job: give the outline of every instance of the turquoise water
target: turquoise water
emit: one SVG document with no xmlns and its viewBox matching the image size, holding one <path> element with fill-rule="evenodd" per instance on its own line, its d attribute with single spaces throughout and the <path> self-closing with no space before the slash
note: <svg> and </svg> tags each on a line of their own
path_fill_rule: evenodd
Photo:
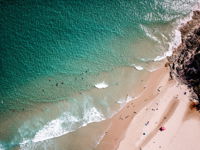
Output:
<svg viewBox="0 0 200 150">
<path fill-rule="evenodd" d="M 186 15 L 191 11 L 193 6 L 197 4 L 198 0 L 182 0 L 178 1 L 168 0 L 90 0 L 72 0 L 46 1 L 38 0 L 34 2 L 30 0 L 24 1 L 4 1 L 0 0 L 0 57 L 1 61 L 0 82 L 1 87 L 0 92 L 1 101 L 0 106 L 0 112 L 5 115 L 7 113 L 13 113 L 30 109 L 36 104 L 66 100 L 70 98 L 75 94 L 92 89 L 99 80 L 102 72 L 111 72 L 120 67 L 129 67 L 133 64 L 145 65 L 142 59 L 152 60 L 158 55 L 162 55 L 166 50 L 170 37 L 172 23 L 177 19 Z M 0 136 L 0 141 L 9 147 L 23 142 L 23 138 L 16 136 L 15 140 L 9 137 Z M 30 138 L 33 138 L 38 130 L 49 120 L 48 119 L 36 127 L 36 130 L 31 133 Z M 85 122 L 83 120 L 74 125 L 78 127 Z M 144 28 L 144 26 L 147 30 L 155 36 L 150 36 Z M 11 135 L 16 134 L 17 126 Z M 98 107 L 107 107 L 107 105 L 102 104 Z M 117 84 L 114 80 L 111 85 Z M 166 38 L 161 38 L 162 34 Z M 117 72 L 116 77 L 121 72 Z M 139 43 L 144 40 L 143 44 Z M 147 47 L 143 47 L 146 43 Z M 58 116 L 54 115 L 54 119 Z M 100 117 L 99 121 L 104 117 Z M 25 138 L 29 138 L 26 134 Z M 92 109 L 92 106 L 88 106 Z"/>
</svg>

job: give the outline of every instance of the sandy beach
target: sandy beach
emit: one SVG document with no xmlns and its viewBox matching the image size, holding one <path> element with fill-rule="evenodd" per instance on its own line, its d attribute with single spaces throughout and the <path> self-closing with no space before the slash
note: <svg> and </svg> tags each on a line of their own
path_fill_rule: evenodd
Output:
<svg viewBox="0 0 200 150">
<path fill-rule="evenodd" d="M 199 150 L 200 146 L 199 140 L 200 138 L 200 113 L 191 107 L 192 103 L 190 99 L 190 93 L 186 86 L 182 84 L 175 80 L 170 80 L 169 75 L 169 68 L 163 67 L 158 70 L 151 73 L 148 79 L 145 84 L 144 88 L 141 95 L 135 99 L 131 101 L 118 113 L 111 119 L 112 123 L 111 127 L 105 132 L 105 136 L 100 143 L 97 148 L 99 150 L 154 150 L 158 149 L 169 150 Z"/>
<path fill-rule="evenodd" d="M 104 138 L 98 146 L 98 150 L 160 150 L 158 149 L 167 150 L 200 150 L 200 111 L 198 102 L 200 97 L 199 71 L 200 55 L 199 51 L 200 47 L 200 29 L 199 25 L 200 19 L 200 11 L 197 10 L 193 12 L 192 20 L 189 21 L 179 29 L 181 33 L 181 42 L 179 46 L 174 49 L 172 56 L 168 57 L 166 63 L 159 69 L 151 73 L 149 77 L 145 80 L 144 86 L 140 96 L 130 102 L 118 113 L 111 119 L 112 125 L 105 134 Z"/>
<path fill-rule="evenodd" d="M 69 1 L 65 0 L 53 1 L 23 1 L 1 0 L 0 5 L 1 38 L 0 97 L 0 150 L 200 150 L 200 13 L 200 0 L 115 0 L 111 1 L 105 0 L 79 0 Z"/>
</svg>

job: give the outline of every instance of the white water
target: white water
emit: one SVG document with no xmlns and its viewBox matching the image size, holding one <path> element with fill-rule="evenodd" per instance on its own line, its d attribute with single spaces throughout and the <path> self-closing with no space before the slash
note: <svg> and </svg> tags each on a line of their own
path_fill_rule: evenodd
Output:
<svg viewBox="0 0 200 150">
<path fill-rule="evenodd" d="M 63 113 L 63 115 L 61 117 L 54 120 L 53 120 L 45 125 L 44 126 L 42 129 L 37 132 L 35 136 L 32 140 L 33 142 L 37 142 L 42 141 L 56 137 L 57 137 L 70 132 L 71 131 L 73 131 L 73 128 L 72 128 L 79 120 L 79 119 L 69 113 Z M 67 129 L 65 128 L 64 127 L 65 122 L 69 123 L 65 125 L 69 126 L 68 127 Z"/>
<path fill-rule="evenodd" d="M 80 127 L 85 126 L 89 123 L 93 122 L 97 122 L 101 121 L 105 119 L 103 114 L 102 114 L 94 107 L 84 110 L 84 115 L 82 118 L 78 118 L 74 116 L 68 112 L 63 113 L 60 117 L 47 123 L 48 124 L 44 125 L 42 129 L 41 129 L 37 132 L 32 140 L 24 141 L 21 144 L 20 142 L 20 147 L 24 147 L 24 145 L 31 144 L 32 142 L 34 143 L 61 136 L 68 133 L 73 131 Z"/>
<path fill-rule="evenodd" d="M 5 150 L 2 144 L 0 144 L 0 150 Z"/>
<path fill-rule="evenodd" d="M 170 43 L 169 41 L 169 46 L 168 51 L 164 52 L 164 54 L 160 56 L 158 56 L 155 58 L 154 59 L 155 63 L 156 61 L 160 61 L 164 59 L 168 56 L 171 56 L 173 52 L 173 49 L 177 47 L 181 42 L 181 34 L 179 30 L 177 29 L 175 29 L 173 34 L 173 38 L 172 39 Z"/>
<path fill-rule="evenodd" d="M 95 87 L 99 89 L 106 88 L 109 86 L 108 84 L 103 81 L 103 82 L 95 84 Z"/>
<path fill-rule="evenodd" d="M 167 50 L 163 55 L 159 56 L 158 56 L 154 59 L 155 63 L 156 61 L 160 61 L 164 59 L 168 56 L 171 56 L 173 52 L 174 49 L 178 47 L 181 43 L 181 32 L 179 30 L 180 27 L 187 22 L 193 19 L 192 18 L 193 13 L 192 11 L 189 15 L 176 21 L 177 26 L 176 27 L 174 30 L 173 34 L 173 38 L 172 38 L 171 42 L 167 43 L 169 44 L 168 52 Z M 200 10 L 200 3 L 196 5 L 195 5 L 193 9 L 194 10 Z"/>
<path fill-rule="evenodd" d="M 148 28 L 143 25 L 140 25 L 141 29 L 145 32 L 146 36 L 150 38 L 150 39 L 155 41 L 159 43 L 161 43 L 161 41 L 155 36 L 153 34 L 151 30 L 147 29 Z"/>
<path fill-rule="evenodd" d="M 116 102 L 119 104 L 124 104 L 129 102 L 137 98 L 132 96 L 126 95 L 128 96 L 124 99 L 121 99 Z"/>
<path fill-rule="evenodd" d="M 141 66 L 133 64 L 132 66 L 137 70 L 140 71 L 145 69 Z"/>
<path fill-rule="evenodd" d="M 45 125 L 38 131 L 34 137 L 31 142 L 37 142 L 56 137 L 60 136 L 73 131 L 75 130 L 77 130 L 69 127 L 67 129 L 63 127 L 66 122 L 67 121 L 71 122 L 70 126 L 72 126 L 81 122 L 82 124 L 83 122 L 82 126 L 84 126 L 91 122 L 97 122 L 105 119 L 103 115 L 94 107 L 93 107 L 84 112 L 84 115 L 82 121 L 81 119 L 76 117 L 71 114 L 67 113 L 65 113 L 60 117 L 57 119 L 53 120 L 49 122 Z M 155 61 L 160 61 L 168 56 L 170 56 L 172 53 L 173 48 L 178 46 L 180 43 L 180 33 L 178 30 L 178 26 L 177 28 L 174 32 L 174 37 L 172 41 L 172 42 L 169 43 L 169 47 L 168 51 L 163 54 L 165 55 L 158 56 L 153 60 Z M 95 83 L 95 87 L 99 89 L 107 88 L 109 85 L 104 81 L 96 84 Z M 129 101 L 134 99 L 134 97 L 127 96 L 127 98 L 118 101 L 119 104 L 129 102 Z M 145 69 L 141 66 L 138 66 L 134 64 L 135 69 L 140 70 L 138 71 Z M 191 19 L 190 17 L 188 18 L 187 18 L 180 20 L 179 21 L 183 23 Z M 21 144 L 23 145 L 30 142 L 24 139 L 24 140 Z M 0 150 L 4 150 L 1 145 L 0 146 Z M 157 40 L 153 37 L 151 37 L 152 39 L 156 41 Z M 150 35 L 153 36 L 149 33 L 148 33 L 150 38 Z"/>
</svg>

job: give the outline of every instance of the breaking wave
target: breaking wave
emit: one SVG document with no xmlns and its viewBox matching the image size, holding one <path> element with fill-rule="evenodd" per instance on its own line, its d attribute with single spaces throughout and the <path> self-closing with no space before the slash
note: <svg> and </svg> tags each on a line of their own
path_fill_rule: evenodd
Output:
<svg viewBox="0 0 200 150">
<path fill-rule="evenodd" d="M 86 96 L 81 102 L 77 100 L 72 100 L 68 107 L 67 111 L 64 112 L 55 119 L 49 121 L 45 123 L 41 123 L 45 121 L 37 118 L 35 121 L 32 120 L 24 123 L 18 130 L 19 135 L 13 138 L 13 142 L 20 137 L 21 141 L 20 144 L 20 148 L 26 150 L 28 146 L 29 148 L 33 146 L 35 144 L 39 142 L 39 143 L 53 138 L 59 137 L 66 134 L 74 131 L 88 124 L 93 122 L 97 122 L 105 120 L 106 116 L 107 115 L 100 111 L 103 111 L 99 109 L 98 109 L 91 96 Z M 35 131 L 33 131 L 34 128 L 31 126 L 35 126 L 35 128 L 39 128 Z M 31 125 L 29 124 L 32 123 Z"/>
<path fill-rule="evenodd" d="M 176 27 L 172 35 L 173 35 L 171 42 L 169 42 L 169 46 L 168 51 L 166 51 L 163 55 L 159 56 L 158 56 L 155 58 L 154 59 L 155 63 L 157 61 L 160 61 L 164 59 L 168 56 L 171 56 L 173 52 L 174 49 L 178 47 L 179 44 L 180 46 L 181 42 L 181 32 L 179 30 L 180 27 L 187 22 L 192 19 L 192 15 L 193 13 L 192 11 L 189 15 L 176 21 L 177 26 Z M 199 3 L 193 7 L 193 11 L 194 10 L 200 9 L 200 5 Z"/>
<path fill-rule="evenodd" d="M 141 66 L 133 64 L 132 66 L 137 70 L 140 71 L 145 69 Z"/>
<path fill-rule="evenodd" d="M 53 138 L 58 137 L 73 131 L 78 127 L 86 126 L 89 123 L 94 122 L 98 122 L 104 120 L 104 115 L 99 112 L 95 107 L 92 107 L 91 109 L 85 110 L 83 118 L 79 118 L 67 112 L 63 113 L 58 119 L 53 120 L 45 125 L 42 129 L 37 132 L 35 136 L 32 140 L 33 142 L 37 142 L 42 141 Z M 80 126 L 78 125 L 83 124 Z"/>
<path fill-rule="evenodd" d="M 109 86 L 108 84 L 103 81 L 103 82 L 95 84 L 95 87 L 99 89 L 106 88 Z"/>
</svg>

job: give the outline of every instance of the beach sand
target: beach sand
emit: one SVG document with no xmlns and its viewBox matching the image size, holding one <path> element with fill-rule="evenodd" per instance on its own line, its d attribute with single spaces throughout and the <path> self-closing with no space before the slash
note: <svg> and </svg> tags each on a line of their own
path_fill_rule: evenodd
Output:
<svg viewBox="0 0 200 150">
<path fill-rule="evenodd" d="M 174 79 L 170 81 L 169 74 L 169 70 L 167 67 L 163 67 L 158 70 L 151 73 L 143 88 L 144 88 L 140 96 L 126 104 L 118 113 L 111 118 L 112 123 L 109 129 L 105 133 L 105 135 L 96 149 L 99 150 L 155 150 L 159 149 L 168 150 L 200 150 L 200 141 L 199 143 L 200 135 L 200 113 L 191 107 L 192 103 L 190 99 L 190 93 L 188 88 Z M 165 130 L 160 131 L 161 126 Z"/>
</svg>

